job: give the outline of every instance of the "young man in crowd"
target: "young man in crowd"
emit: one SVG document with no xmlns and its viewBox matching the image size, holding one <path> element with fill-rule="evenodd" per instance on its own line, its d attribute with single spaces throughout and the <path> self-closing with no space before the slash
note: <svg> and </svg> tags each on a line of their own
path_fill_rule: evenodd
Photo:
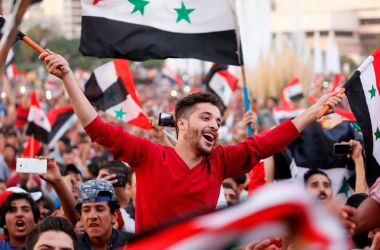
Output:
<svg viewBox="0 0 380 250">
<path fill-rule="evenodd" d="M 103 180 L 91 180 L 86 182 L 85 182 L 80 186 L 78 202 L 76 208 L 80 215 L 80 219 L 83 225 L 85 232 L 78 236 L 78 240 L 77 243 L 78 249 L 84 250 L 101 249 L 116 249 L 125 245 L 128 240 L 132 237 L 132 234 L 113 229 L 113 223 L 115 223 L 117 218 L 117 210 L 120 208 L 111 182 Z"/>
<path fill-rule="evenodd" d="M 39 211 L 38 207 L 36 203 L 32 198 L 30 194 L 26 192 L 17 193 L 13 193 L 5 191 L 2 195 L 1 199 L 2 201 L 0 211 L 1 226 L 4 228 L 4 232 L 6 240 L 0 242 L 0 250 L 15 250 L 24 247 L 26 238 L 28 234 L 33 228 L 39 219 Z"/>
<path fill-rule="evenodd" d="M 311 169 L 305 173 L 304 176 L 304 182 L 306 189 L 314 198 L 323 202 L 327 202 L 331 200 L 333 196 L 332 184 L 330 179 L 326 173 L 321 170 L 317 169 Z"/>
<path fill-rule="evenodd" d="M 327 105 L 329 113 L 333 112 L 337 104 L 341 102 L 342 96 L 336 93 L 332 93 L 324 96 L 302 114 L 291 121 L 289 120 L 262 135 L 249 137 L 243 142 L 233 146 L 216 146 L 223 108 L 220 100 L 214 95 L 207 93 L 198 93 L 189 95 L 178 102 L 175 109 L 175 119 L 178 141 L 174 148 L 155 144 L 146 139 L 137 137 L 127 132 L 121 127 L 105 123 L 98 115 L 96 111 L 84 95 L 73 75 L 66 60 L 62 57 L 47 50 L 40 55 L 40 59 L 44 61 L 48 72 L 62 79 L 75 112 L 91 139 L 110 150 L 116 159 L 127 162 L 135 171 L 137 180 L 136 209 L 136 231 L 156 227 L 172 219 L 187 215 L 202 210 L 215 210 L 222 182 L 226 178 L 243 174 L 250 171 L 261 159 L 266 158 L 280 151 L 297 137 L 301 131 L 318 118 L 318 114 L 323 106 Z"/>
<path fill-rule="evenodd" d="M 55 250 L 53 249 L 62 250 L 77 250 L 76 240 L 76 236 L 73 229 L 72 225 L 66 219 L 59 217 L 54 217 L 50 216 L 46 218 L 33 229 L 31 231 L 28 236 L 26 240 L 26 249 L 31 250 Z"/>
</svg>

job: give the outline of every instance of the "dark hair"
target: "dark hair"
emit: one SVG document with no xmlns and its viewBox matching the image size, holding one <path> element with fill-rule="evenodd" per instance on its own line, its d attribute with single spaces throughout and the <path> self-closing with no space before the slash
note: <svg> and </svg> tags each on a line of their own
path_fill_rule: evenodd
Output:
<svg viewBox="0 0 380 250">
<path fill-rule="evenodd" d="M 177 135 L 178 133 L 178 129 L 177 125 L 179 118 L 182 118 L 187 117 L 194 106 L 199 103 L 209 103 L 215 106 L 219 109 L 220 113 L 222 114 L 224 110 L 224 106 L 220 99 L 215 95 L 211 93 L 205 92 L 197 92 L 199 93 L 194 93 L 187 96 L 178 101 L 175 108 L 175 124 Z"/>
<path fill-rule="evenodd" d="M 314 175 L 316 174 L 320 174 L 326 176 L 330 183 L 331 185 L 331 181 L 328 175 L 323 171 L 319 169 L 311 169 L 307 171 L 304 175 L 304 184 L 306 184 L 309 178 Z"/>
<path fill-rule="evenodd" d="M 226 182 L 225 181 L 222 185 L 224 189 L 231 189 L 235 191 L 231 183 Z"/>
<path fill-rule="evenodd" d="M 75 250 L 77 249 L 76 236 L 73 228 L 71 224 L 66 219 L 59 217 L 54 217 L 51 216 L 47 217 L 39 224 L 33 229 L 31 231 L 28 235 L 26 239 L 25 249 L 33 249 L 38 241 L 39 238 L 41 234 L 45 232 L 52 231 L 62 232 L 68 235 L 72 240 L 73 245 Z"/>
<path fill-rule="evenodd" d="M 241 175 L 240 175 L 232 177 L 232 178 L 236 183 L 238 185 L 247 183 L 246 182 L 247 178 L 245 174 Z"/>
<path fill-rule="evenodd" d="M 279 103 L 279 99 L 276 97 L 272 96 L 267 99 L 272 100 L 277 106 Z"/>
<path fill-rule="evenodd" d="M 40 214 L 37 203 L 34 201 L 28 193 L 13 193 L 8 196 L 0 208 L 0 224 L 4 229 L 4 233 L 8 239 L 9 237 L 9 233 L 7 229 L 3 227 L 6 223 L 5 217 L 11 208 L 11 204 L 14 200 L 18 200 L 23 199 L 27 200 L 30 205 L 31 206 L 34 219 L 35 224 L 39 221 Z"/>
</svg>

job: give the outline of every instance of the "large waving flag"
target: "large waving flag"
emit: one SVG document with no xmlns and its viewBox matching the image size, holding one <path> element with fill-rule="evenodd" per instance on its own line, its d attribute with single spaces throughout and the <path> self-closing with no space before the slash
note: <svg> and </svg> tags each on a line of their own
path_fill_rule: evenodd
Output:
<svg viewBox="0 0 380 250">
<path fill-rule="evenodd" d="M 129 68 L 128 60 L 116 59 L 105 64 L 95 69 L 86 83 L 84 87 L 84 93 L 91 103 L 93 105 L 97 108 L 105 111 L 116 118 L 129 123 L 130 124 L 146 129 L 150 129 L 152 128 L 146 116 L 142 111 L 138 97 L 134 87 L 132 75 Z"/>
<path fill-rule="evenodd" d="M 279 183 L 269 185 L 257 190 L 255 194 L 246 201 L 235 206 L 177 224 L 150 234 L 134 242 L 130 242 L 123 248 L 127 250 L 142 249 L 161 249 L 183 250 L 230 249 L 246 245 L 250 242 L 276 238 L 286 232 L 296 236 L 295 242 L 302 242 L 303 245 L 295 245 L 293 249 L 314 249 L 319 250 L 348 249 L 348 243 L 345 232 L 338 220 L 325 211 L 323 205 L 316 203 L 306 192 L 302 186 L 298 186 L 291 183 Z M 295 223 L 290 227 L 296 230 L 289 231 L 289 222 Z"/>
<path fill-rule="evenodd" d="M 54 147 L 57 142 L 74 124 L 77 120 L 77 117 L 74 112 L 72 106 L 64 106 L 62 107 L 54 108 L 47 113 L 47 117 L 52 127 L 51 131 L 48 138 L 48 148 L 50 149 L 54 148 Z"/>
<path fill-rule="evenodd" d="M 369 185 L 373 184 L 376 178 L 380 176 L 380 95 L 380 47 L 378 47 L 360 66 L 355 72 L 345 85 L 347 96 L 352 110 L 362 131 L 364 139 L 364 146 L 366 154 L 366 178 Z"/>
<path fill-rule="evenodd" d="M 294 102 L 302 98 L 303 98 L 303 89 L 300 81 L 298 77 L 296 77 L 291 80 L 291 81 L 287 83 L 283 90 L 281 94 L 281 97 L 282 105 L 286 107 L 292 107 Z"/>
<path fill-rule="evenodd" d="M 238 82 L 238 78 L 237 78 L 228 71 L 228 65 L 222 65 L 214 64 L 207 75 L 205 81 L 207 91 L 209 91 L 213 93 L 220 98 L 225 107 L 227 107 L 233 95 L 233 94 L 237 87 Z"/>
<path fill-rule="evenodd" d="M 235 33 L 235 25 L 232 8 L 229 0 L 205 0 L 201 1 L 195 0 L 181 0 L 152 1 L 144 0 L 115 0 L 111 1 L 95 0 L 82 0 L 82 30 L 80 46 L 80 50 L 84 55 L 108 58 L 124 58 L 137 61 L 150 59 L 177 58 L 193 58 L 220 63 L 235 65 L 239 64 L 237 54 L 238 48 Z"/>
</svg>

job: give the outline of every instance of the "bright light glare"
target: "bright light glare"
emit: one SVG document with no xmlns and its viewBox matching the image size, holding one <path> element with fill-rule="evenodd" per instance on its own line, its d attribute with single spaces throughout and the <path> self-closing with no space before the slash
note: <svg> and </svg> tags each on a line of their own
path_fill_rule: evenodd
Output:
<svg viewBox="0 0 380 250">
<path fill-rule="evenodd" d="M 176 97 L 178 94 L 176 90 L 172 90 L 170 94 L 171 94 L 172 97 Z"/>
<path fill-rule="evenodd" d="M 185 93 L 189 93 L 191 90 L 192 89 L 188 86 L 185 86 L 183 90 Z"/>
<path fill-rule="evenodd" d="M 323 88 L 328 88 L 329 84 L 327 81 L 324 81 L 322 84 Z"/>
<path fill-rule="evenodd" d="M 46 92 L 46 96 L 47 100 L 50 100 L 52 98 L 52 94 L 50 90 L 47 90 Z"/>
<path fill-rule="evenodd" d="M 21 86 L 20 89 L 20 93 L 23 94 L 26 92 L 26 87 L 25 86 Z"/>
<path fill-rule="evenodd" d="M 7 96 L 5 91 L 2 91 L 1 94 L 1 98 L 3 99 L 7 98 L 5 97 Z"/>
</svg>

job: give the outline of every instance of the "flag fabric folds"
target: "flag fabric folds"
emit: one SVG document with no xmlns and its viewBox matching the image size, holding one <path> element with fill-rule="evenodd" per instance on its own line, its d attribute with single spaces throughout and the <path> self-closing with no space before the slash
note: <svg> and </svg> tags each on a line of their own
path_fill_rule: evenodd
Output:
<svg viewBox="0 0 380 250">
<path fill-rule="evenodd" d="M 373 184 L 376 178 L 380 176 L 380 106 L 380 47 L 378 47 L 360 66 L 354 73 L 344 86 L 346 88 L 346 92 L 350 105 L 351 109 L 355 116 L 363 134 L 364 142 L 364 146 L 366 154 L 366 178 L 369 185 Z"/>
<path fill-rule="evenodd" d="M 300 81 L 298 77 L 296 77 L 291 80 L 291 81 L 287 83 L 281 94 L 281 97 L 282 105 L 286 107 L 292 107 L 294 102 L 302 98 L 303 98 L 303 89 Z"/>
<path fill-rule="evenodd" d="M 136 126 L 146 129 L 152 129 L 148 119 L 142 111 L 138 97 L 134 87 L 132 75 L 129 69 L 129 64 L 127 60 L 120 59 L 116 59 L 96 68 L 84 86 L 84 93 L 91 103 L 94 106 L 98 109 L 103 110 L 114 117 L 130 124 Z"/>
<path fill-rule="evenodd" d="M 324 210 L 324 206 L 319 205 L 305 192 L 304 187 L 289 183 L 277 183 L 265 186 L 257 191 L 246 201 L 235 206 L 224 209 L 211 214 L 198 217 L 162 229 L 147 235 L 134 242 L 130 242 L 123 248 L 128 250 L 141 249 L 149 249 L 153 246 L 157 249 L 177 249 L 186 250 L 195 249 L 199 250 L 208 249 L 233 249 L 253 241 L 259 241 L 276 238 L 286 232 L 297 237 L 296 242 L 302 242 L 306 245 L 295 246 L 295 249 L 348 249 L 345 231 L 339 221 Z M 290 232 L 288 228 L 290 221 L 294 222 L 293 227 L 295 231 Z"/>
<path fill-rule="evenodd" d="M 77 120 L 77 117 L 74 112 L 72 107 L 70 106 L 62 106 L 64 107 L 59 107 L 51 110 L 47 113 L 47 117 L 52 127 L 51 131 L 48 138 L 48 148 L 50 149 L 54 148 L 54 147 L 57 142 L 74 124 Z"/>
<path fill-rule="evenodd" d="M 18 74 L 15 62 L 15 60 L 13 48 L 10 48 L 10 49 L 7 56 L 5 64 L 5 72 L 8 79 L 12 79 Z"/>
<path fill-rule="evenodd" d="M 176 0 L 158 1 L 134 0 L 127 1 L 123 0 L 104 1 L 82 0 L 82 29 L 80 45 L 80 50 L 83 55 L 107 58 L 124 58 L 136 61 L 141 61 L 149 59 L 178 58 L 193 58 L 227 64 L 239 65 L 237 53 L 238 48 L 235 33 L 235 26 L 233 14 L 229 0 L 221 0 L 217 1 L 211 0 L 198 1 L 194 0 L 180 1 Z"/>
<path fill-rule="evenodd" d="M 166 64 L 164 64 L 161 71 L 161 74 L 168 79 L 169 79 L 170 82 L 173 83 L 177 84 L 179 87 L 183 87 L 184 85 L 184 83 L 181 77 L 172 69 Z"/>
<path fill-rule="evenodd" d="M 233 95 L 233 94 L 237 87 L 238 79 L 228 71 L 228 66 L 222 65 L 214 64 L 206 76 L 205 81 L 207 91 L 211 92 L 220 98 L 225 107 L 227 107 Z"/>
</svg>

